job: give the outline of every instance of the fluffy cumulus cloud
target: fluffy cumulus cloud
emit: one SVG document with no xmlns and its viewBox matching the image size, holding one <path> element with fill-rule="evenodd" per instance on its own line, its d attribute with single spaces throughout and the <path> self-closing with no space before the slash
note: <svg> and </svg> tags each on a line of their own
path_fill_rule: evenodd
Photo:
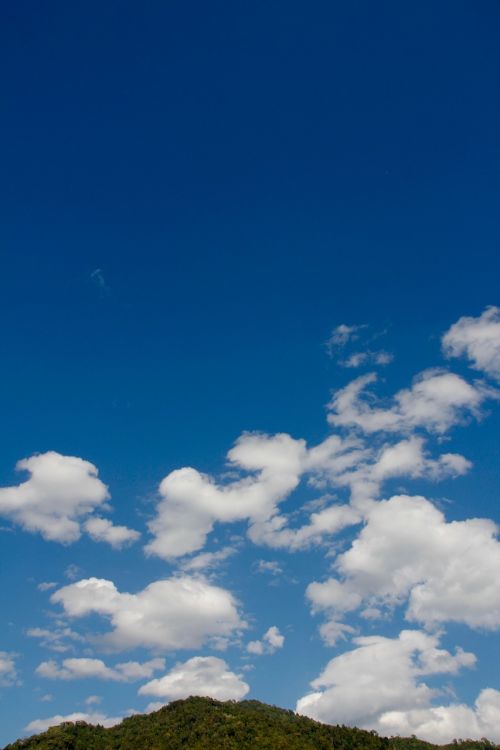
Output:
<svg viewBox="0 0 500 750">
<path fill-rule="evenodd" d="M 32 532 L 39 532 L 47 540 L 69 543 L 76 541 L 81 535 L 79 520 L 90 513 L 97 507 L 103 505 L 109 496 L 107 488 L 99 478 L 96 467 L 89 462 L 77 457 L 65 456 L 55 452 L 47 452 L 19 461 L 16 466 L 17 470 L 29 472 L 30 478 L 18 485 L 0 489 L 0 514 L 18 524 L 26 530 Z"/>
<path fill-rule="evenodd" d="M 496 537 L 497 527 L 491 520 L 481 519 L 447 522 L 441 511 L 423 497 L 395 496 L 388 500 L 374 503 L 361 532 L 347 551 L 338 556 L 335 565 L 337 577 L 308 585 L 307 595 L 315 611 L 325 610 L 334 622 L 346 613 L 365 606 L 370 617 L 378 607 L 391 607 L 407 602 L 406 619 L 432 626 L 451 621 L 464 623 L 474 628 L 497 629 L 500 625 L 500 590 L 497 573 L 500 565 L 500 544 Z"/>
<path fill-rule="evenodd" d="M 231 593 L 200 578 L 185 576 L 155 581 L 136 594 L 119 592 L 112 581 L 94 578 L 84 579 L 59 590 L 52 595 L 51 601 L 61 604 L 69 617 L 81 617 L 92 614 L 98 614 L 108 619 L 113 627 L 110 632 L 95 638 L 102 645 L 117 651 L 142 646 L 166 650 L 198 647 L 209 640 L 231 637 L 245 625 L 238 612 L 237 604 Z"/>
<path fill-rule="evenodd" d="M 124 526 L 115 526 L 109 520 L 89 515 L 97 508 L 106 508 L 106 502 L 109 498 L 108 487 L 99 479 L 97 468 L 91 463 L 77 457 L 63 455 L 52 451 L 19 461 L 16 466 L 17 471 L 27 471 L 30 475 L 26 481 L 14 486 L 0 488 L 0 515 L 19 525 L 25 530 L 33 533 L 38 532 L 47 540 L 68 544 L 78 541 L 83 528 L 96 541 L 107 542 L 116 549 L 137 540 L 141 534 Z"/>
<path fill-rule="evenodd" d="M 283 647 L 285 641 L 285 637 L 280 632 L 277 626 L 271 626 L 264 634 L 261 640 L 250 641 L 247 645 L 247 651 L 250 653 L 255 655 L 270 654 Z"/>
<path fill-rule="evenodd" d="M 0 686 L 7 687 L 14 685 L 18 683 L 18 676 L 15 659 L 15 655 L 4 651 L 0 651 Z"/>
<path fill-rule="evenodd" d="M 139 689 L 140 695 L 150 695 L 174 700 L 185 698 L 192 695 L 201 696 L 207 696 L 221 700 L 240 700 L 248 693 L 249 687 L 238 675 L 229 670 L 228 666 L 224 660 L 214 657 L 202 657 L 198 656 L 190 659 L 183 663 L 176 664 L 174 668 L 163 677 L 148 682 Z"/>
<path fill-rule="evenodd" d="M 25 726 L 25 731 L 31 733 L 40 733 L 45 731 L 51 727 L 56 726 L 64 722 L 72 722 L 83 721 L 90 724 L 99 725 L 106 727 L 110 727 L 119 723 L 123 720 L 123 716 L 108 716 L 104 714 L 96 712 L 95 713 L 76 712 L 65 715 L 56 715 L 46 718 L 42 718 L 33 720 Z"/>
<path fill-rule="evenodd" d="M 470 360 L 472 367 L 485 373 L 500 382 L 500 308 L 491 306 L 486 309 L 479 317 L 462 317 L 447 331 L 442 340 L 443 349 L 446 356 L 451 357 L 466 357 Z"/>
<path fill-rule="evenodd" d="M 92 517 L 87 519 L 84 525 L 85 530 L 94 541 L 101 542 L 106 542 L 116 549 L 132 544 L 140 538 L 140 533 L 125 526 L 119 525 L 114 525 L 109 519 L 105 519 L 101 517 Z"/>
<path fill-rule="evenodd" d="M 247 434 L 242 436 L 228 454 L 229 461 L 233 468 L 246 471 L 249 475 L 228 484 L 217 484 L 212 478 L 202 474 L 193 468 L 184 468 L 171 472 L 160 484 L 160 494 L 162 499 L 157 508 L 157 517 L 148 525 L 155 538 L 146 546 L 146 552 L 166 558 L 180 556 L 197 550 L 204 546 L 207 537 L 216 522 L 231 522 L 247 519 L 256 522 L 267 519 L 275 513 L 277 504 L 287 497 L 298 485 L 306 450 L 304 440 L 295 440 L 288 435 L 281 434 L 270 437 L 258 434 Z"/>
<path fill-rule="evenodd" d="M 389 711 L 382 715 L 379 720 L 380 732 L 390 735 L 396 734 L 403 735 L 415 734 L 435 743 L 445 743 L 456 738 L 477 737 L 486 737 L 491 741 L 500 742 L 500 691 L 488 687 L 480 692 L 472 707 L 462 704 L 443 705 L 422 709 L 414 709 L 403 711 Z"/>
<path fill-rule="evenodd" d="M 378 636 L 354 638 L 355 648 L 332 659 L 319 676 L 310 684 L 314 691 L 301 698 L 297 704 L 297 711 L 318 720 L 330 723 L 343 723 L 376 730 L 384 734 L 415 733 L 420 737 L 435 742 L 448 742 L 457 737 L 486 736 L 497 740 L 500 736 L 500 692 L 490 689 L 483 690 L 472 708 L 457 703 L 437 706 L 432 704 L 440 695 L 440 691 L 427 685 L 423 678 L 439 675 L 455 675 L 463 668 L 473 667 L 476 656 L 458 649 L 452 653 L 440 647 L 438 636 L 414 630 L 401 631 L 397 639 Z"/>
<path fill-rule="evenodd" d="M 471 384 L 456 374 L 441 370 L 432 369 L 423 372 L 415 378 L 411 388 L 398 391 L 388 405 L 373 405 L 374 397 L 372 393 L 366 393 L 366 388 L 377 380 L 377 376 L 372 373 L 357 378 L 335 394 L 329 406 L 328 422 L 334 427 L 355 427 L 366 433 L 384 432 L 407 432 L 421 428 L 433 433 L 443 434 L 452 426 L 462 422 L 469 416 L 479 417 L 481 413 L 480 407 L 486 398 L 492 394 L 492 390 L 481 384 Z"/>
<path fill-rule="evenodd" d="M 107 666 L 102 660 L 93 658 L 70 658 L 65 660 L 60 664 L 52 660 L 43 662 L 37 667 L 36 672 L 39 676 L 50 679 L 65 680 L 88 679 L 98 679 L 122 682 L 131 682 L 151 677 L 155 671 L 165 668 L 165 659 L 157 658 L 142 663 L 134 661 L 119 663 L 112 667 Z"/>
</svg>

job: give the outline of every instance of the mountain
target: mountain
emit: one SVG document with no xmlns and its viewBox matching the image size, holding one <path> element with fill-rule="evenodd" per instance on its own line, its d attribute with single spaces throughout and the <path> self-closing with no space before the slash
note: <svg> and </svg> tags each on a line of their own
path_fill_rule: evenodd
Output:
<svg viewBox="0 0 500 750">
<path fill-rule="evenodd" d="M 353 728 L 325 725 L 285 710 L 254 701 L 222 702 L 210 698 L 193 697 L 173 702 L 153 713 L 126 718 L 118 725 L 107 729 L 82 722 L 64 723 L 41 734 L 19 740 L 3 750 L 395 750 L 432 750 L 435 746 L 414 738 L 381 738 L 376 733 Z M 461 740 L 445 747 L 463 750 L 492 750 L 500 747 L 483 740 L 474 742 Z"/>
</svg>

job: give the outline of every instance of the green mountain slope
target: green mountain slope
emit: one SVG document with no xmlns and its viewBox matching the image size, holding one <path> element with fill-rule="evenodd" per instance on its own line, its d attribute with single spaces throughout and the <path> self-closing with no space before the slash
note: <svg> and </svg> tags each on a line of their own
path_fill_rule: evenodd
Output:
<svg viewBox="0 0 500 750">
<path fill-rule="evenodd" d="M 383 738 L 374 733 L 352 728 L 324 725 L 291 712 L 254 701 L 232 702 L 221 702 L 208 698 L 192 698 L 173 702 L 156 712 L 146 715 L 136 715 L 109 729 L 80 722 L 62 724 L 43 733 L 8 745 L 4 750 L 102 750 L 403 750 L 430 750 L 435 746 L 413 738 Z M 491 750 L 499 747 L 484 741 L 461 741 L 458 746 L 463 750 Z M 456 749 L 457 743 L 447 746 Z"/>
</svg>

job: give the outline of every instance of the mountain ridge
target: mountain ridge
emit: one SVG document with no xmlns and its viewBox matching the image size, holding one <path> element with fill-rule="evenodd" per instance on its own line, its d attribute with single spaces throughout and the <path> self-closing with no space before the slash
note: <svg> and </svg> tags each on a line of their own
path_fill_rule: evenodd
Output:
<svg viewBox="0 0 500 750">
<path fill-rule="evenodd" d="M 414 737 L 381 737 L 376 732 L 344 726 L 323 724 L 285 709 L 252 700 L 240 701 L 220 701 L 206 697 L 192 697 L 172 702 L 151 714 L 136 714 L 109 728 L 83 722 L 64 722 L 42 733 L 18 740 L 6 746 L 3 750 L 333 750 L 431 750 L 438 747 L 466 750 L 498 750 L 500 745 L 496 745 L 483 738 L 479 740 L 456 740 L 445 745 L 435 745 Z"/>
</svg>

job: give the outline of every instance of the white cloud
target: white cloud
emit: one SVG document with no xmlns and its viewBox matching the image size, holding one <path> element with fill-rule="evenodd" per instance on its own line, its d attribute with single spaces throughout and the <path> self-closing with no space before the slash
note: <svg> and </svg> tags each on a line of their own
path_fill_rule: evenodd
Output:
<svg viewBox="0 0 500 750">
<path fill-rule="evenodd" d="M 185 698 L 192 695 L 207 696 L 221 700 L 240 700 L 248 693 L 249 687 L 238 675 L 230 671 L 225 661 L 215 657 L 194 657 L 183 663 L 176 664 L 174 668 L 162 678 L 155 679 L 139 688 L 139 694 L 163 697 L 172 700 Z"/>
<path fill-rule="evenodd" d="M 100 696 L 96 695 L 90 695 L 84 701 L 86 705 L 94 705 L 99 704 L 102 702 L 102 698 Z"/>
<path fill-rule="evenodd" d="M 277 626 L 271 626 L 264 634 L 261 640 L 251 641 L 247 644 L 247 651 L 252 654 L 256 655 L 271 654 L 284 646 L 285 638 L 280 632 Z"/>
<path fill-rule="evenodd" d="M 15 660 L 15 655 L 11 653 L 0 651 L 0 686 L 8 687 L 19 683 Z"/>
<path fill-rule="evenodd" d="M 0 488 L 0 514 L 16 523 L 29 532 L 40 532 L 45 539 L 67 544 L 76 541 L 80 536 L 80 519 L 92 512 L 95 508 L 104 504 L 109 495 L 107 488 L 99 478 L 96 466 L 77 457 L 65 456 L 52 451 L 19 461 L 15 468 L 20 471 L 28 471 L 30 475 L 28 480 L 16 486 Z"/>
<path fill-rule="evenodd" d="M 368 366 L 375 365 L 384 366 L 390 364 L 393 360 L 394 356 L 390 353 L 382 350 L 378 351 L 365 350 L 352 353 L 345 359 L 338 362 L 342 367 L 353 369 L 363 366 Z"/>
<path fill-rule="evenodd" d="M 403 389 L 396 393 L 391 404 L 385 407 L 372 405 L 374 398 L 372 393 L 365 394 L 365 388 L 377 380 L 376 374 L 372 373 L 357 378 L 335 394 L 329 406 L 328 422 L 333 426 L 356 427 L 367 433 L 382 431 L 389 432 L 406 432 L 421 428 L 434 433 L 443 434 L 453 425 L 461 423 L 468 416 L 480 417 L 480 407 L 485 399 L 493 395 L 492 390 L 481 384 L 472 385 L 454 373 L 434 369 L 422 372 L 414 380 L 410 389 Z"/>
<path fill-rule="evenodd" d="M 216 521 L 227 522 L 248 519 L 254 522 L 267 519 L 275 513 L 277 504 L 286 498 L 299 484 L 302 463 L 306 453 L 305 442 L 283 434 L 272 436 L 245 433 L 228 453 L 229 462 L 236 468 L 256 473 L 227 484 L 217 484 L 212 478 L 202 474 L 193 468 L 185 468 L 174 471 L 165 477 L 159 486 L 162 499 L 157 508 L 157 517 L 148 525 L 155 538 L 146 547 L 146 553 L 157 555 L 166 559 L 183 555 L 197 550 L 204 546 L 207 537 Z"/>
<path fill-rule="evenodd" d="M 42 646 L 56 652 L 67 652 L 71 647 L 67 641 L 78 642 L 83 642 L 84 638 L 70 628 L 64 625 L 49 629 L 36 627 L 27 629 L 26 636 L 40 639 Z"/>
<path fill-rule="evenodd" d="M 335 435 L 308 451 L 308 467 L 316 472 L 315 483 L 326 482 L 328 486 L 349 488 L 350 494 L 350 505 L 345 508 L 348 512 L 345 518 L 355 524 L 361 520 L 353 511 L 364 512 L 371 507 L 371 502 L 379 496 L 384 481 L 395 477 L 424 478 L 436 481 L 449 477 L 453 478 L 465 474 L 471 467 L 471 463 L 460 454 L 446 453 L 433 460 L 426 449 L 424 439 L 413 435 L 396 443 L 385 442 L 379 448 L 375 445 L 365 446 L 361 441 L 348 438 L 342 441 Z M 326 509 L 317 517 L 316 513 L 311 516 L 311 524 L 319 533 L 322 521 L 329 519 L 330 508 L 338 508 L 334 513 L 345 512 L 340 510 L 344 506 L 334 505 Z M 308 532 L 304 529 L 298 534 L 299 538 Z"/>
<path fill-rule="evenodd" d="M 442 339 L 443 350 L 446 356 L 451 357 L 465 356 L 470 360 L 474 369 L 482 371 L 493 378 L 500 381 L 500 307 L 489 306 L 479 317 L 461 317 L 446 333 Z"/>
<path fill-rule="evenodd" d="M 373 479 L 380 481 L 388 478 L 406 476 L 413 478 L 426 477 L 437 480 L 447 477 L 455 477 L 463 475 L 472 467 L 472 463 L 459 454 L 447 453 L 441 454 L 437 459 L 433 459 L 425 452 L 424 439 L 414 436 L 392 445 L 384 445 L 372 469 L 372 475 Z"/>
<path fill-rule="evenodd" d="M 99 614 L 110 620 L 112 627 L 111 631 L 94 639 L 102 645 L 118 650 L 141 646 L 164 649 L 196 648 L 213 638 L 228 638 L 245 625 L 237 610 L 237 605 L 231 593 L 198 577 L 181 576 L 174 578 L 155 581 L 136 594 L 120 593 L 112 581 L 94 578 L 85 579 L 65 587 L 54 593 L 50 599 L 55 603 L 60 603 L 69 617 L 80 617 L 94 613 Z"/>
<path fill-rule="evenodd" d="M 367 327 L 364 325 L 354 325 L 350 326 L 345 324 L 340 324 L 332 331 L 326 343 L 327 351 L 331 356 L 337 350 L 342 348 L 351 341 L 359 339 L 359 331 Z"/>
<path fill-rule="evenodd" d="M 244 434 L 228 454 L 231 463 L 249 475 L 227 484 L 218 484 L 210 477 L 201 474 L 192 468 L 175 471 L 168 475 L 160 485 L 160 494 L 164 497 L 157 507 L 157 517 L 148 525 L 156 538 L 146 546 L 146 552 L 167 558 L 179 556 L 202 548 L 215 522 L 233 522 L 237 520 L 249 520 L 248 536 L 255 544 L 297 549 L 320 543 L 325 536 L 334 534 L 346 526 L 359 522 L 358 512 L 346 505 L 335 504 L 311 515 L 308 522 L 296 529 L 288 528 L 288 518 L 278 513 L 278 506 L 297 487 L 303 474 L 329 478 L 346 471 L 371 453 L 359 441 L 332 436 L 319 445 L 308 450 L 304 440 L 296 440 L 285 434 L 270 436 L 258 434 Z"/>
<path fill-rule="evenodd" d="M 460 476 L 470 469 L 471 463 L 460 454 L 446 453 L 433 459 L 426 450 L 423 438 L 412 435 L 399 443 L 369 444 L 357 436 L 331 435 L 318 445 L 308 448 L 304 440 L 296 440 L 285 434 L 274 435 L 244 434 L 227 456 L 234 467 L 248 474 L 230 482 L 219 484 L 212 478 L 190 468 L 173 471 L 160 484 L 161 499 L 155 519 L 148 524 L 154 538 L 146 547 L 146 552 L 168 559 L 193 552 L 203 547 L 216 522 L 227 523 L 243 519 L 249 522 L 247 536 L 256 544 L 296 550 L 320 544 L 346 527 L 360 522 L 365 502 L 378 498 L 382 483 L 388 478 L 407 476 L 411 478 L 425 477 L 435 481 L 447 477 Z M 393 423 L 390 431 L 409 427 L 412 420 L 419 424 L 426 420 L 441 430 L 453 418 L 458 420 L 459 403 L 464 406 L 467 395 L 477 406 L 484 394 L 456 376 L 435 371 L 424 375 L 411 391 L 402 391 L 395 399 L 406 407 L 379 411 L 386 425 L 388 413 Z M 310 513 L 308 519 L 296 529 L 290 526 L 289 519 L 279 508 L 307 474 L 310 485 L 321 489 L 328 487 L 346 488 L 351 492 L 350 505 L 330 496 L 325 507 Z M 181 565 L 186 566 L 216 562 L 218 553 L 206 553 L 206 557 L 194 558 Z M 455 395 L 448 393 L 447 388 L 456 386 Z"/>
<path fill-rule="evenodd" d="M 261 641 L 258 640 L 254 641 L 250 641 L 247 645 L 247 649 L 248 653 L 255 655 L 260 655 L 264 654 L 264 645 Z"/>
<path fill-rule="evenodd" d="M 215 552 L 210 552 L 202 553 L 183 561 L 182 562 L 179 567 L 186 572 L 206 572 L 218 566 L 232 555 L 236 554 L 237 550 L 233 547 L 227 546 Z"/>
<path fill-rule="evenodd" d="M 140 532 L 121 525 L 114 525 L 110 520 L 99 517 L 91 517 L 85 521 L 84 529 L 95 542 L 105 542 L 111 545 L 115 549 L 119 549 L 125 546 L 132 544 L 140 538 Z"/>
<path fill-rule="evenodd" d="M 256 561 L 254 568 L 258 573 L 265 574 L 269 574 L 273 576 L 279 576 L 283 574 L 283 569 L 279 562 L 275 560 L 271 561 L 267 561 L 263 559 Z"/>
<path fill-rule="evenodd" d="M 69 580 L 74 581 L 78 579 L 82 572 L 79 566 L 73 563 L 71 563 L 65 568 L 64 573 L 65 577 Z"/>
<path fill-rule="evenodd" d="M 282 515 L 276 515 L 265 521 L 253 524 L 249 530 L 249 538 L 257 544 L 265 544 L 274 548 L 286 548 L 292 550 L 304 549 L 312 544 L 319 543 L 325 535 L 333 535 L 348 526 L 359 523 L 360 519 L 359 513 L 349 505 L 333 505 L 318 512 L 311 514 L 309 522 L 297 529 L 287 527 L 287 518 Z"/>
<path fill-rule="evenodd" d="M 42 592 L 44 592 L 52 589 L 57 587 L 58 584 L 55 582 L 42 582 L 37 585 L 37 589 Z"/>
<path fill-rule="evenodd" d="M 488 720 L 481 725 L 472 722 L 467 725 L 460 722 L 464 707 L 456 705 L 433 707 L 432 702 L 439 694 L 438 690 L 432 689 L 423 681 L 423 677 L 440 674 L 455 675 L 464 667 L 473 667 L 476 656 L 458 649 L 453 654 L 439 647 L 439 637 L 414 630 L 405 630 L 396 639 L 379 636 L 359 637 L 353 640 L 357 647 L 336 657 L 328 663 L 320 676 L 310 684 L 314 691 L 297 702 L 297 711 L 320 721 L 331 723 L 343 723 L 376 730 L 385 734 L 414 732 L 424 740 L 448 742 L 459 736 L 483 736 L 485 731 L 491 736 L 496 723 L 496 732 L 500 731 L 500 722 Z M 485 717 L 488 709 L 491 716 L 500 704 L 498 691 L 483 691 L 477 702 L 484 707 L 474 710 L 465 709 L 469 718 L 478 719 L 480 709 Z M 447 722 L 439 726 L 438 715 L 449 717 Z M 436 719 L 434 727 L 424 720 L 434 715 Z M 469 726 L 466 734 L 459 730 L 464 726 Z"/>
<path fill-rule="evenodd" d="M 373 365 L 384 366 L 392 362 L 393 358 L 392 354 L 383 350 L 373 350 L 365 346 L 345 356 L 343 359 L 338 359 L 338 364 L 343 367 L 348 368 L 357 368 L 363 366 L 369 366 Z M 361 332 L 367 329 L 368 325 L 355 325 L 351 326 L 344 324 L 335 327 L 326 343 L 326 348 L 327 352 L 330 357 L 338 356 L 340 352 L 354 342 L 359 340 L 361 336 Z M 374 338 L 378 338 L 379 334 L 371 336 L 368 343 L 372 342 Z"/>
<path fill-rule="evenodd" d="M 447 522 L 442 513 L 430 502 L 422 497 L 395 496 L 388 500 L 373 504 L 361 532 L 349 549 L 337 558 L 335 565 L 338 576 L 321 583 L 315 582 L 309 585 L 307 593 L 315 611 L 326 611 L 334 622 L 350 611 L 357 610 L 363 603 L 370 608 L 389 608 L 407 601 L 406 619 L 432 626 L 451 621 L 464 623 L 473 628 L 495 629 L 500 627 L 500 588 L 497 583 L 500 566 L 500 544 L 496 538 L 497 527 L 491 520 L 483 519 Z"/>
<path fill-rule="evenodd" d="M 56 726 L 64 722 L 72 722 L 83 721 L 90 724 L 97 725 L 101 725 L 105 727 L 110 727 L 122 722 L 123 716 L 112 717 L 99 713 L 74 712 L 66 715 L 56 715 L 47 718 L 35 719 L 25 726 L 25 731 L 28 732 L 38 733 L 43 732 L 53 726 Z"/>
<path fill-rule="evenodd" d="M 143 663 L 133 661 L 116 664 L 113 668 L 108 666 L 100 659 L 88 658 L 70 658 L 63 660 L 61 666 L 52 660 L 43 662 L 34 670 L 39 676 L 50 679 L 68 680 L 85 679 L 98 679 L 122 682 L 131 682 L 151 677 L 155 671 L 165 668 L 165 660 L 161 658 L 156 658 Z"/>
<path fill-rule="evenodd" d="M 406 735 L 415 734 L 431 742 L 438 743 L 445 743 L 457 737 L 478 738 L 486 737 L 491 741 L 500 742 L 500 691 L 490 688 L 481 691 L 475 702 L 473 708 L 463 704 L 457 704 L 402 711 L 389 711 L 381 715 L 379 719 L 379 728 L 382 733 Z"/>
<path fill-rule="evenodd" d="M 322 624 L 320 628 L 320 634 L 325 644 L 329 646 L 335 646 L 340 640 L 344 641 L 356 633 L 355 628 L 344 623 L 333 620 L 331 620 Z"/>
</svg>

